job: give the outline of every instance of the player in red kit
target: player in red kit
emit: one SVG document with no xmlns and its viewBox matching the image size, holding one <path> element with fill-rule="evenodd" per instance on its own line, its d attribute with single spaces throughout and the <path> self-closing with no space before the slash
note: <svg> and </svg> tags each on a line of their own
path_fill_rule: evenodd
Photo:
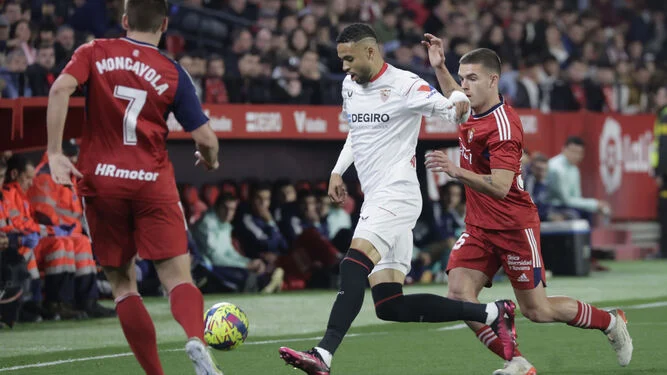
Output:
<svg viewBox="0 0 667 375">
<path fill-rule="evenodd" d="M 523 145 L 523 130 L 519 116 L 497 93 L 502 63 L 496 53 L 488 49 L 476 49 L 460 58 L 459 74 L 464 92 L 470 100 L 473 116 L 459 128 L 460 168 L 441 151 L 435 151 L 427 155 L 426 166 L 433 171 L 444 172 L 466 185 L 466 230 L 453 247 L 447 268 L 449 275 L 449 298 L 475 302 L 483 287 L 490 287 L 493 277 L 499 268 L 503 267 L 511 282 L 522 313 L 535 323 L 562 322 L 575 327 L 601 330 L 606 334 L 617 355 L 618 363 L 626 367 L 631 359 L 633 348 L 626 324 L 625 313 L 619 309 L 605 311 L 568 297 L 547 297 L 545 289 L 545 276 L 540 247 L 540 223 L 536 207 L 523 187 L 520 168 Z M 458 86 L 445 67 L 443 50 L 430 48 L 429 57 L 445 94 Z M 516 348 L 513 358 L 493 375 L 524 375 L 537 374 L 535 369 Z M 502 356 L 498 338 L 486 325 L 473 322 L 467 322 L 484 344 L 495 353 Z M 426 46 L 442 46 L 442 41 L 426 33 Z"/>
<path fill-rule="evenodd" d="M 159 52 L 157 45 L 168 24 L 166 0 L 126 0 L 122 25 L 128 32 L 125 38 L 95 40 L 78 48 L 50 90 L 47 113 L 48 143 L 47 153 L 52 177 L 56 183 L 69 184 L 72 173 L 79 178 L 78 189 L 84 200 L 84 213 L 89 225 L 95 254 L 112 286 L 118 316 L 125 336 L 136 358 L 148 375 L 164 375 L 158 355 L 155 328 L 137 290 L 134 260 L 136 255 L 154 261 L 160 280 L 169 293 L 172 314 L 185 331 L 188 339 L 185 348 L 199 375 L 222 374 L 204 344 L 203 296 L 192 282 L 184 216 L 179 201 L 173 169 L 166 148 L 167 128 L 166 117 L 171 111 L 185 130 L 190 132 L 198 148 L 196 164 L 202 164 L 210 170 L 218 169 L 218 140 L 202 110 L 190 78 L 180 66 Z M 86 94 L 86 115 L 77 168 L 63 155 L 61 147 L 69 98 L 78 86 L 83 86 Z"/>
</svg>

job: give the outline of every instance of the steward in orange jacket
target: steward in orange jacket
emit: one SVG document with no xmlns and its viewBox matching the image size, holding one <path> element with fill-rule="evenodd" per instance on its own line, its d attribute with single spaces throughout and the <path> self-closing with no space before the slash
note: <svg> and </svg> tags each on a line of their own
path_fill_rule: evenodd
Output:
<svg viewBox="0 0 667 375">
<path fill-rule="evenodd" d="M 19 252 L 26 261 L 28 270 L 31 276 L 30 290 L 25 293 L 20 317 L 20 321 L 37 321 L 43 319 L 68 319 L 82 317 L 81 313 L 73 311 L 61 305 L 62 301 L 73 294 L 73 281 L 74 263 L 73 252 L 70 256 L 62 239 L 53 236 L 53 228 L 37 224 L 28 215 L 30 207 L 23 204 L 13 184 L 4 184 L 5 176 L 7 169 L 6 165 L 1 165 L 0 170 L 1 177 L 0 184 L 1 189 L 0 200 L 0 231 L 10 234 L 18 234 L 20 238 Z M 44 277 L 45 284 L 44 291 L 45 302 L 42 304 L 42 283 L 40 277 L 40 270 Z"/>
<path fill-rule="evenodd" d="M 27 190 L 27 198 L 30 202 L 32 209 L 31 214 L 39 223 L 58 227 L 71 228 L 71 234 L 63 239 L 70 242 L 66 245 L 73 250 L 75 259 L 75 307 L 86 312 L 92 317 L 100 317 L 115 316 L 115 310 L 107 309 L 97 303 L 99 295 L 96 282 L 97 278 L 97 267 L 94 259 L 90 240 L 84 233 L 84 222 L 82 203 L 76 191 L 76 181 L 72 180 L 72 186 L 57 185 L 51 178 L 47 154 L 45 153 L 40 163 L 36 168 L 36 174 L 31 185 Z M 79 149 L 73 141 L 63 143 L 63 152 L 76 163 Z"/>
</svg>

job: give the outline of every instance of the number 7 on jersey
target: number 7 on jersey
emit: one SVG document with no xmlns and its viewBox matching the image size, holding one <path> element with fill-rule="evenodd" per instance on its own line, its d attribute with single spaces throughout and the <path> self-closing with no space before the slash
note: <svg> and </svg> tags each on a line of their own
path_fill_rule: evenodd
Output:
<svg viewBox="0 0 667 375">
<path fill-rule="evenodd" d="M 129 103 L 125 111 L 123 126 L 124 144 L 135 146 L 137 143 L 137 134 L 136 132 L 138 116 L 146 102 L 147 93 L 145 90 L 141 90 L 119 85 L 114 87 L 114 97 L 129 101 Z"/>
</svg>

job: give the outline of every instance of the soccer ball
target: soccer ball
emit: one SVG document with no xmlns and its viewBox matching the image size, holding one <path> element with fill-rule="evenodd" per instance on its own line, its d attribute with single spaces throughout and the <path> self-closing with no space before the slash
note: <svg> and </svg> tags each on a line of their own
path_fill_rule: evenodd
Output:
<svg viewBox="0 0 667 375">
<path fill-rule="evenodd" d="M 235 305 L 230 303 L 222 302 L 214 305 L 204 313 L 205 329 L 204 337 L 207 344 L 211 347 L 218 350 L 228 351 L 237 348 L 246 340 L 249 329 L 249 322 L 247 316 L 240 308 Z"/>
</svg>

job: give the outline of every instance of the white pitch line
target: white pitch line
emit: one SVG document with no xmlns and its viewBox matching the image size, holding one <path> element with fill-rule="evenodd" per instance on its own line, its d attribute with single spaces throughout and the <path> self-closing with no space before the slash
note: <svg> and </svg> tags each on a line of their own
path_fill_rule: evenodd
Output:
<svg viewBox="0 0 667 375">
<path fill-rule="evenodd" d="M 0 368 L 0 372 L 14 371 L 32 368 L 37 368 L 54 366 L 64 364 L 79 362 L 91 361 L 124 357 L 128 357 L 134 354 L 130 352 L 122 353 L 106 355 L 60 360 L 49 362 L 38 363 L 26 365 L 21 365 L 4 368 Z M 261 345 L 282 343 L 291 342 L 307 341 L 321 339 L 321 336 L 315 337 L 296 338 L 288 339 L 279 339 L 260 341 L 253 341 L 245 343 L 244 345 Z M 350 334 L 346 335 L 346 338 L 353 337 L 381 335 L 388 334 L 388 332 L 373 332 L 371 333 L 366 333 Z M 160 352 L 177 352 L 184 351 L 184 349 L 168 349 L 164 350 L 160 350 Z"/>
<path fill-rule="evenodd" d="M 69 359 L 15 366 L 11 367 L 0 368 L 0 372 L 4 372 L 22 370 L 32 368 L 37 368 L 54 366 L 71 363 L 108 359 L 133 356 L 131 352 L 122 353 Z M 314 340 L 322 338 L 318 336 L 316 337 L 297 338 L 285 339 L 279 339 L 260 341 L 253 341 L 245 343 L 244 345 L 261 345 Z M 647 309 L 667 306 L 667 300 L 661 302 L 633 305 L 623 307 L 624 309 L 631 310 Z M 439 328 L 436 331 L 444 331 L 457 330 L 467 328 L 467 324 L 461 323 L 450 326 Z M 388 334 L 388 332 L 348 334 L 345 338 L 352 337 L 362 337 Z M 183 349 L 166 349 L 159 352 L 174 352 L 183 351 Z"/>
</svg>

